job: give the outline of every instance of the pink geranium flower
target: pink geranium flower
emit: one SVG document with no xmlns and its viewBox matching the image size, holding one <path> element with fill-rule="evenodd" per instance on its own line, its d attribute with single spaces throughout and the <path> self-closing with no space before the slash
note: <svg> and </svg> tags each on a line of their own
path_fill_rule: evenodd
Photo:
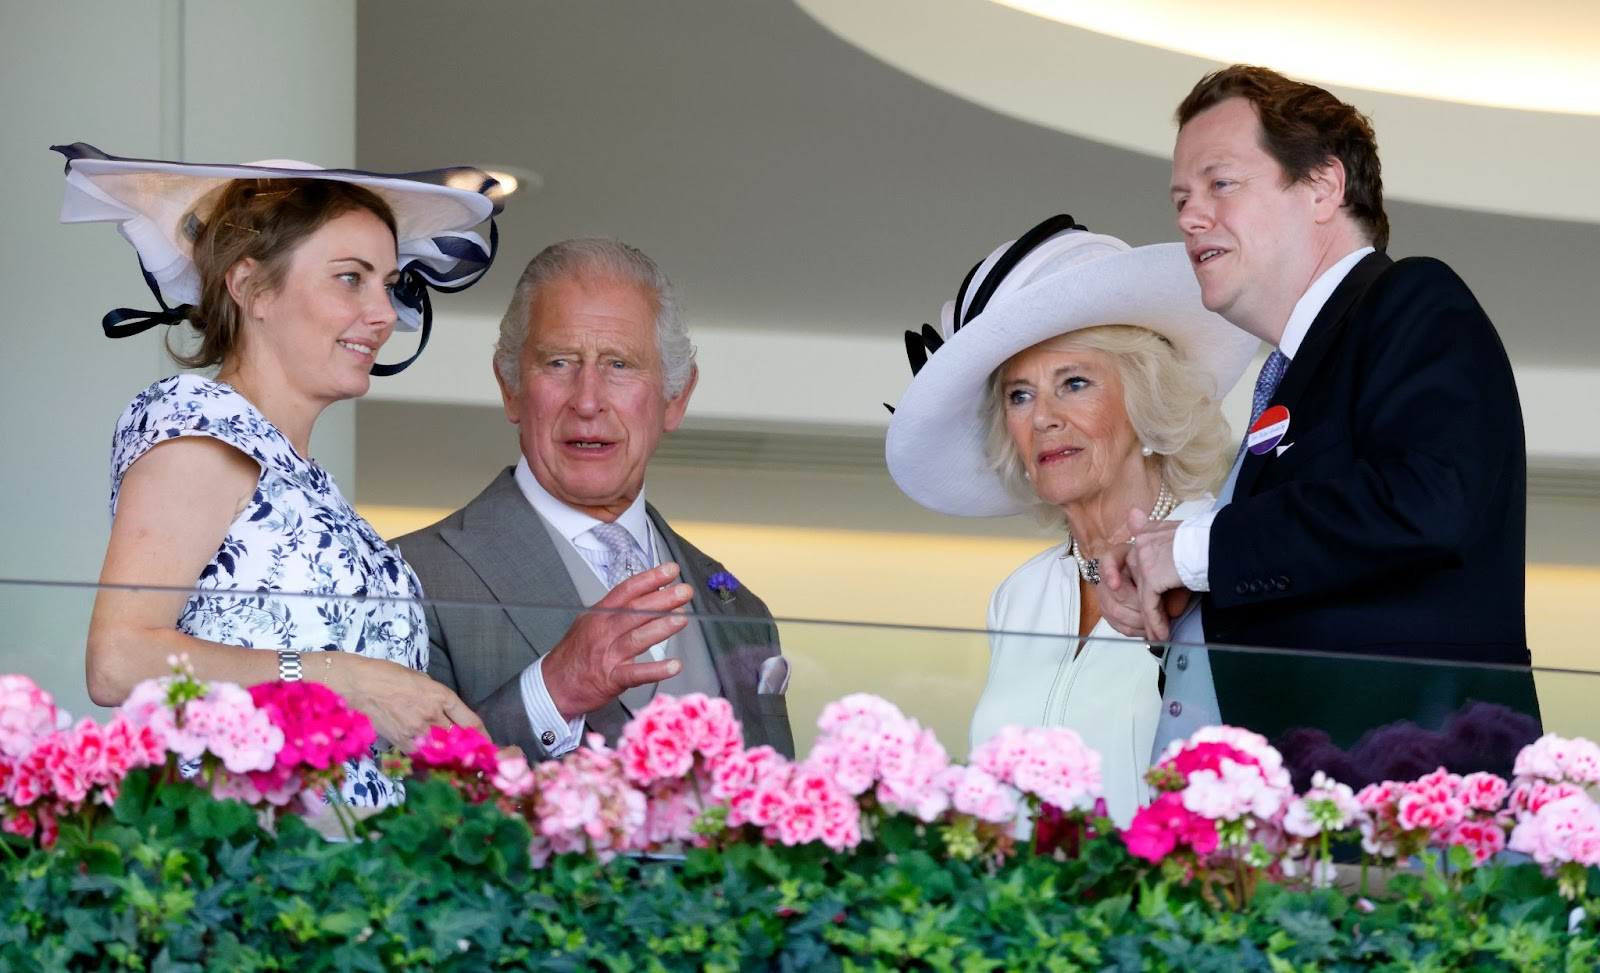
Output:
<svg viewBox="0 0 1600 973">
<path fill-rule="evenodd" d="M 621 851 L 645 848 L 648 813 L 646 795 L 628 781 L 616 752 L 609 749 L 598 734 L 592 734 L 587 745 L 561 759 L 544 761 L 532 768 L 531 802 L 524 807 L 534 833 L 532 849 L 535 864 L 541 866 L 555 854 L 588 853 L 606 861 Z"/>
<path fill-rule="evenodd" d="M 933 821 L 949 807 L 948 792 L 937 783 L 949 764 L 948 755 L 934 735 L 884 699 L 868 694 L 853 694 L 826 706 L 818 720 L 819 734 L 803 768 L 824 773 L 852 796 L 870 792 L 886 810 L 909 812 L 924 821 Z"/>
<path fill-rule="evenodd" d="M 1148 779 L 1161 792 L 1151 804 L 1138 810 L 1122 836 L 1132 852 L 1155 863 L 1179 851 L 1192 856 L 1194 865 L 1209 865 L 1214 854 L 1225 852 L 1232 856 L 1250 856 L 1258 848 L 1275 854 L 1289 847 L 1280 826 L 1295 794 L 1280 755 L 1260 735 L 1231 726 L 1204 727 L 1187 739 L 1171 743 Z"/>
<path fill-rule="evenodd" d="M 624 728 L 617 749 L 625 772 L 636 785 L 647 786 L 656 782 L 684 778 L 695 767 L 697 759 L 706 770 L 743 749 L 742 729 L 727 699 L 713 698 L 697 693 L 679 697 L 659 693 Z"/>
<path fill-rule="evenodd" d="M 57 711 L 52 696 L 25 675 L 0 675 L 0 756 L 16 759 L 25 756 L 39 740 L 56 729 Z"/>
<path fill-rule="evenodd" d="M 1569 739 L 1553 734 L 1547 734 L 1520 751 L 1514 765 L 1513 774 L 1519 780 L 1537 778 L 1552 781 L 1566 781 L 1586 786 L 1600 783 L 1600 745 L 1583 738 Z"/>
<path fill-rule="evenodd" d="M 709 797 L 728 806 L 728 827 L 738 827 L 746 823 L 764 826 L 775 821 L 775 797 L 779 805 L 792 771 L 792 765 L 770 746 L 761 746 L 726 756 L 712 770 L 709 791 Z"/>
<path fill-rule="evenodd" d="M 1159 863 L 1180 848 L 1187 848 L 1198 856 L 1209 855 L 1217 846 L 1219 840 L 1216 823 L 1185 808 L 1180 792 L 1170 791 L 1159 795 L 1149 804 L 1137 810 L 1128 828 L 1120 832 L 1130 853 L 1153 863 Z"/>
<path fill-rule="evenodd" d="M 948 768 L 942 783 L 949 790 L 953 810 L 990 824 L 1008 824 L 1015 820 L 1020 810 L 1019 795 L 1017 790 L 1007 785 L 988 771 L 979 766 L 955 767 Z"/>
</svg>

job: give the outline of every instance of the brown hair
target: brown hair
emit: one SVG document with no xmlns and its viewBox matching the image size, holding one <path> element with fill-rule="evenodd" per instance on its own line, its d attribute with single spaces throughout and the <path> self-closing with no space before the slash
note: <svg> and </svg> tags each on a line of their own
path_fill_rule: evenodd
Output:
<svg viewBox="0 0 1600 973">
<path fill-rule="evenodd" d="M 201 283 L 199 304 L 189 313 L 189 322 L 200 333 L 200 348 L 187 356 L 167 348 L 174 359 L 183 367 L 198 368 L 219 364 L 237 351 L 244 308 L 229 293 L 227 272 L 242 260 L 254 259 L 260 267 L 250 278 L 244 306 L 256 295 L 280 286 L 295 248 L 329 221 L 349 212 L 365 210 L 380 218 L 394 234 L 397 224 L 391 208 L 381 197 L 360 185 L 325 179 L 249 179 L 230 181 L 187 216 L 185 231 L 193 239 L 193 258 Z M 201 222 L 200 209 L 209 210 Z"/>
<path fill-rule="evenodd" d="M 1176 117 L 1180 129 L 1198 114 L 1230 98 L 1243 98 L 1254 106 L 1261 123 L 1263 147 L 1281 165 L 1290 184 L 1304 180 L 1330 157 L 1339 158 L 1346 172 L 1344 207 L 1365 230 L 1376 250 L 1386 250 L 1390 230 L 1383 203 L 1381 168 L 1374 132 L 1368 118 L 1321 87 L 1296 81 L 1264 67 L 1237 64 L 1218 70 L 1202 78 L 1178 107 Z"/>
</svg>

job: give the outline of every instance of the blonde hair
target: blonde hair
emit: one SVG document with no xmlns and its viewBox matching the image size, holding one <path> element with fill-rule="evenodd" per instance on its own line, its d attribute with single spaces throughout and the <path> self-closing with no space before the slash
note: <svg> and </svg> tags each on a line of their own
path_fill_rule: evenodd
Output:
<svg viewBox="0 0 1600 973">
<path fill-rule="evenodd" d="M 1218 485 L 1231 466 L 1233 438 L 1214 392 L 1211 374 L 1183 357 L 1165 337 L 1138 325 L 1113 324 L 1088 328 L 1047 339 L 1034 346 L 1055 350 L 1096 350 L 1110 355 L 1122 381 L 1125 412 L 1136 437 L 1158 457 L 1162 476 L 1179 501 L 1199 498 Z M 1039 500 L 1024 474 L 1025 466 L 1006 424 L 1001 379 L 1005 366 L 1003 362 L 987 379 L 980 408 L 985 434 L 985 458 L 1010 495 L 1034 508 L 1045 522 L 1059 522 L 1060 509 Z"/>
</svg>

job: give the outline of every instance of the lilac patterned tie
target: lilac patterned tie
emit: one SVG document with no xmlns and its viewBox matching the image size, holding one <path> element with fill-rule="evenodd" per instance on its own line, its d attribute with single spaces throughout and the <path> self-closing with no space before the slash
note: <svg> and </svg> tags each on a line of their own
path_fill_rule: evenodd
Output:
<svg viewBox="0 0 1600 973">
<path fill-rule="evenodd" d="M 607 584 L 613 587 L 642 570 L 644 565 L 631 534 L 618 523 L 602 523 L 591 529 L 591 533 L 604 545 L 610 555 L 607 566 Z"/>
<path fill-rule="evenodd" d="M 1278 385 L 1281 380 L 1290 359 L 1275 348 L 1265 361 L 1259 374 L 1253 393 L 1251 417 L 1247 425 L 1245 439 L 1241 441 L 1238 455 L 1242 455 L 1248 441 L 1249 431 L 1267 408 Z"/>
</svg>

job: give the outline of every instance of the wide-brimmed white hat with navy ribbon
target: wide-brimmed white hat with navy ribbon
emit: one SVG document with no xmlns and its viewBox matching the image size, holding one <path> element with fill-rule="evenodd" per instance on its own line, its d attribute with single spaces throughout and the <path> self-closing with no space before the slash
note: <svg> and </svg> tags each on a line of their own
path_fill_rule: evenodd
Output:
<svg viewBox="0 0 1600 973">
<path fill-rule="evenodd" d="M 417 352 L 402 363 L 372 366 L 372 375 L 392 375 L 404 369 L 424 350 L 431 330 L 430 288 L 444 292 L 460 291 L 479 280 L 492 264 L 499 240 L 493 218 L 502 210 L 503 194 L 498 182 L 478 168 L 460 167 L 388 175 L 352 169 L 328 169 L 288 159 L 241 164 L 202 164 L 114 157 L 84 143 L 51 147 L 66 157 L 66 188 L 61 217 L 63 223 L 105 221 L 117 223 L 118 232 L 136 248 L 141 269 L 162 310 L 144 312 L 121 307 L 106 314 L 101 323 L 108 337 L 123 337 L 185 320 L 200 294 L 200 280 L 192 256 L 192 236 L 208 214 L 195 211 L 216 188 L 236 179 L 324 179 L 357 184 L 375 193 L 391 207 L 396 221 L 398 280 L 392 290 L 399 330 L 422 330 Z M 474 228 L 490 220 L 490 241 L 488 246 Z"/>
<path fill-rule="evenodd" d="M 1258 340 L 1205 309 L 1183 243 L 1133 247 L 1114 237 L 1093 233 L 1064 214 L 1044 221 L 1015 241 L 1002 245 L 971 270 L 954 300 L 944 305 L 938 332 L 926 323 L 920 332 L 905 332 L 913 380 L 893 412 L 886 440 L 886 461 L 893 480 L 910 498 L 929 509 L 960 516 L 999 516 L 1023 512 L 1029 505 L 1011 494 L 985 459 L 982 397 L 989 376 L 1012 356 L 1049 338 L 1096 326 L 1118 324 L 1141 326 L 1166 337 L 1180 356 L 1212 376 L 1218 402 L 1240 378 L 1258 347 Z"/>
</svg>

